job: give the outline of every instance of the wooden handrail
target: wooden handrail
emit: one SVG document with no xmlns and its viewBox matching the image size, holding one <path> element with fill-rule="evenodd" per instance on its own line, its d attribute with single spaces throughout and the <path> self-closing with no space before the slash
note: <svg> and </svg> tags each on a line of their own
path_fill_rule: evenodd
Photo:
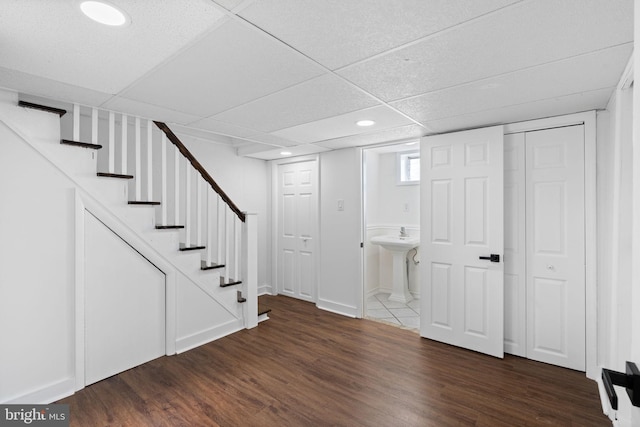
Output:
<svg viewBox="0 0 640 427">
<path fill-rule="evenodd" d="M 184 157 L 188 159 L 191 164 L 200 174 L 205 181 L 209 183 L 213 190 L 219 195 L 242 222 L 245 222 L 245 215 L 233 202 L 203 167 L 165 123 L 157 121 L 154 121 L 157 127 L 164 132 L 167 137 L 178 149 Z"/>
</svg>

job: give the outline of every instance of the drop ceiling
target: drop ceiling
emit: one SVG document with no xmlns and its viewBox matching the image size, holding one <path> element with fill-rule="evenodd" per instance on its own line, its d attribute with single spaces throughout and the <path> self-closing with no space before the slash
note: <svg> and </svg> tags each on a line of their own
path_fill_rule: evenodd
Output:
<svg viewBox="0 0 640 427">
<path fill-rule="evenodd" d="M 109 0 L 128 13 L 132 22 L 121 28 L 101 26 L 82 15 L 77 0 L 3 0 L 0 10 L 0 86 L 21 92 L 23 96 L 96 106 L 168 122 L 176 133 L 235 146 L 238 154 L 267 160 L 281 157 L 284 147 L 295 155 L 409 139 L 430 134 L 604 108 L 626 66 L 633 49 L 633 0 L 347 0 L 162 0 Z M 373 119 L 376 123 L 369 128 L 354 125 L 359 119 Z"/>
</svg>

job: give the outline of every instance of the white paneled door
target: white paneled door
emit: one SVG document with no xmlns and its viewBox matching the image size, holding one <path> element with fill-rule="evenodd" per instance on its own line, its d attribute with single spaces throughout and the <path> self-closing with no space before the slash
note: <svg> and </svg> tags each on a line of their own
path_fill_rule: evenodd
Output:
<svg viewBox="0 0 640 427">
<path fill-rule="evenodd" d="M 583 371 L 585 370 L 585 265 L 584 172 L 584 127 L 580 125 L 525 133 L 526 171 L 527 311 L 527 358 Z"/>
<path fill-rule="evenodd" d="M 317 235 L 317 214 L 318 210 L 317 193 L 317 161 L 308 161 L 278 165 L 278 243 L 277 259 L 278 289 L 279 293 L 300 299 L 316 302 L 316 257 Z"/>
<path fill-rule="evenodd" d="M 421 336 L 503 358 L 503 244 L 503 127 L 488 128 L 422 138 L 421 147 L 421 252 L 423 257 L 422 276 Z"/>
</svg>

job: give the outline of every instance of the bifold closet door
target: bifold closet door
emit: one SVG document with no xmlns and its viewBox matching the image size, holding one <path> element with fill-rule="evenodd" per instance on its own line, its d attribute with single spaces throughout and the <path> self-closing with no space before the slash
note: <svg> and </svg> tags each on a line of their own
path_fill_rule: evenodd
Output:
<svg viewBox="0 0 640 427">
<path fill-rule="evenodd" d="M 585 371 L 585 265 L 584 172 L 584 126 L 580 125 L 530 132 L 525 133 L 526 165 L 526 259 L 527 293 L 526 297 L 527 327 L 527 358 L 578 370 Z"/>
</svg>

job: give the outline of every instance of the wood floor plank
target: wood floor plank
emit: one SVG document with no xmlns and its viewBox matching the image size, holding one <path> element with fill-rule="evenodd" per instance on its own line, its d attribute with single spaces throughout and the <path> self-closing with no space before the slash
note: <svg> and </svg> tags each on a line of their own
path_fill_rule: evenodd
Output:
<svg viewBox="0 0 640 427">
<path fill-rule="evenodd" d="M 348 318 L 320 310 L 312 304 L 281 296 L 261 298 L 261 303 L 272 309 L 269 320 L 250 330 L 245 330 L 179 355 L 158 359 L 92 385 L 61 401 L 70 404 L 71 426 L 115 425 L 134 426 L 411 426 L 606 426 L 611 424 L 601 411 L 596 383 L 587 379 L 583 373 L 511 356 L 502 360 L 421 338 L 414 332 L 367 320 Z"/>
</svg>

